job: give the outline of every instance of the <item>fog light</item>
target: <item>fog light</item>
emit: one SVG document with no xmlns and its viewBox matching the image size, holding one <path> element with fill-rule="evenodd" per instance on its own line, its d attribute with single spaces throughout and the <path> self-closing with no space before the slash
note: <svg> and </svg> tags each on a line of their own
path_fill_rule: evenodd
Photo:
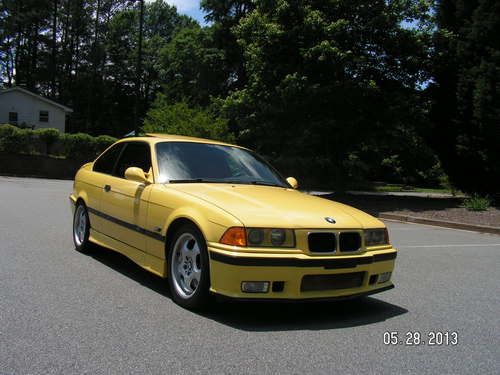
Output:
<svg viewBox="0 0 500 375">
<path fill-rule="evenodd" d="M 388 272 L 380 274 L 378 279 L 378 283 L 383 283 L 389 281 L 391 277 L 391 272 Z"/>
<path fill-rule="evenodd" d="M 269 290 L 269 282 L 267 281 L 245 281 L 241 283 L 241 288 L 242 292 L 251 293 L 267 293 Z"/>
</svg>

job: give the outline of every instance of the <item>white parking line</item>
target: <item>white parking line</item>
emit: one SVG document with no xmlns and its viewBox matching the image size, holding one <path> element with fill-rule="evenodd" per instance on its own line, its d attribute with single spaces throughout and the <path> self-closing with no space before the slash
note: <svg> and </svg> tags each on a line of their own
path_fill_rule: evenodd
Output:
<svg viewBox="0 0 500 375">
<path fill-rule="evenodd" d="M 397 248 L 430 248 L 451 247 L 489 247 L 500 246 L 500 242 L 499 244 L 452 244 L 432 245 L 396 245 Z"/>
</svg>

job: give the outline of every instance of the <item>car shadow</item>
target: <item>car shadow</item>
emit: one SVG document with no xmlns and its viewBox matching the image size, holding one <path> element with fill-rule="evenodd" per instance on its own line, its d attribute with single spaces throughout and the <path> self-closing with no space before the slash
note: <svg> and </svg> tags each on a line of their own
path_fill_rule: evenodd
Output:
<svg viewBox="0 0 500 375">
<path fill-rule="evenodd" d="M 273 331 L 337 329 L 368 325 L 387 320 L 407 313 L 408 309 L 371 297 L 359 298 L 359 299 L 330 302 L 287 302 L 283 303 L 275 302 L 255 302 L 219 301 L 213 304 L 205 311 L 189 312 L 237 329 L 245 331 Z M 143 269 L 126 257 L 116 252 L 98 246 L 91 255 L 93 259 L 130 278 L 163 296 L 171 299 L 171 294 L 166 280 Z"/>
<path fill-rule="evenodd" d="M 214 305 L 210 311 L 202 314 L 206 317 L 223 324 L 245 331 L 263 331 L 317 330 L 336 329 L 361 326 L 372 324 L 390 319 L 409 312 L 404 308 L 372 297 L 358 298 L 360 299 L 326 302 L 278 303 L 274 302 L 227 302 Z"/>
<path fill-rule="evenodd" d="M 142 285 L 166 297 L 171 298 L 171 294 L 166 280 L 142 268 L 125 256 L 119 253 L 97 245 L 92 245 L 96 248 L 89 255 L 97 261 L 128 277 Z"/>
</svg>

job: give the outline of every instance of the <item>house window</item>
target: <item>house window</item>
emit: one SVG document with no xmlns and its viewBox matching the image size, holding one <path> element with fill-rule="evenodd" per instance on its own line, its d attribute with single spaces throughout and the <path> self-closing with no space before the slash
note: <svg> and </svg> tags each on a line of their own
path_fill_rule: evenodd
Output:
<svg viewBox="0 0 500 375">
<path fill-rule="evenodd" d="M 17 125 L 18 121 L 18 113 L 16 112 L 9 112 L 9 123 L 12 124 Z"/>
<path fill-rule="evenodd" d="M 39 122 L 49 122 L 49 112 L 47 111 L 40 111 L 39 114 Z"/>
</svg>

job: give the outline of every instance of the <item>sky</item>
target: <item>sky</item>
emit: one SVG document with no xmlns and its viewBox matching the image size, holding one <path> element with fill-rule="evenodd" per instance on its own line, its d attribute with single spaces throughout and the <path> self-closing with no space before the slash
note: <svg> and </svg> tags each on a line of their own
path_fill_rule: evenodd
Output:
<svg viewBox="0 0 500 375">
<path fill-rule="evenodd" d="M 200 0 L 166 0 L 166 2 L 177 7 L 178 13 L 185 14 L 197 20 L 200 24 L 205 25 L 206 23 L 204 19 L 204 14 L 200 7 Z"/>
</svg>

